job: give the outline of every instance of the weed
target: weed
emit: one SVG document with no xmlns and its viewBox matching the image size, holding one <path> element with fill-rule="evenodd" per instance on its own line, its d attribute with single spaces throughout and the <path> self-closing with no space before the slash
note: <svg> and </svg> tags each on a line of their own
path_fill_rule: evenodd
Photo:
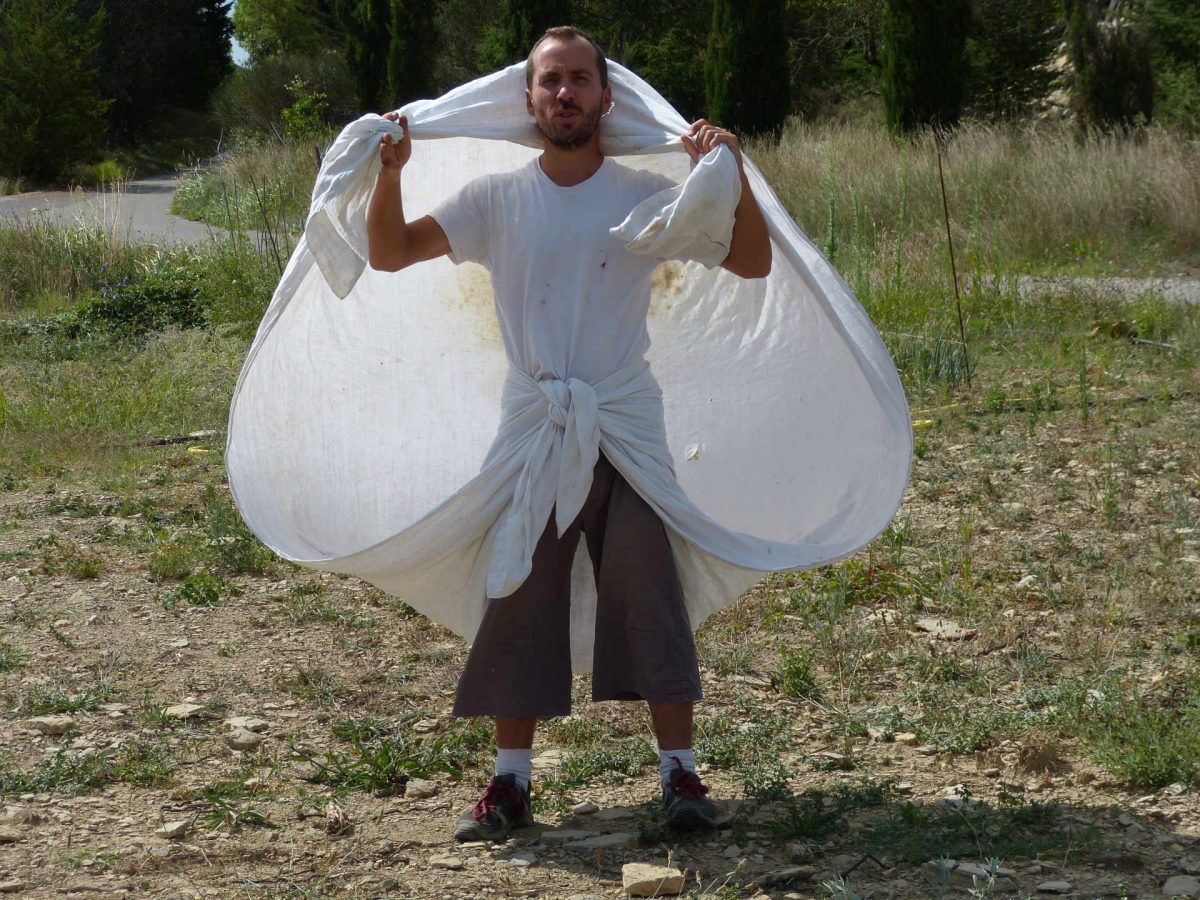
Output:
<svg viewBox="0 0 1200 900">
<path fill-rule="evenodd" d="M 780 691 L 786 696 L 803 699 L 818 699 L 820 695 L 817 679 L 813 669 L 813 660 L 811 652 L 803 649 L 784 651 L 779 676 Z"/>
<path fill-rule="evenodd" d="M 628 738 L 597 748 L 592 748 L 569 754 L 564 760 L 553 780 L 557 787 L 565 789 L 582 786 L 597 778 L 618 776 L 622 777 L 638 775 L 658 760 L 658 752 L 645 738 Z"/>
<path fill-rule="evenodd" d="M 218 577 L 202 571 L 187 576 L 179 586 L 162 595 L 161 600 L 164 610 L 173 611 L 179 607 L 212 607 L 220 604 L 224 593 L 237 593 Z"/>
<path fill-rule="evenodd" d="M 300 665 L 292 678 L 279 680 L 278 686 L 309 702 L 320 703 L 331 703 L 349 690 L 340 680 L 320 667 L 307 668 Z"/>
<path fill-rule="evenodd" d="M 55 791 L 70 794 L 78 794 L 114 783 L 151 784 L 163 781 L 175 769 L 168 747 L 134 737 L 118 750 L 73 753 L 63 747 L 29 773 L 0 767 L 0 796 L 16 794 Z"/>
<path fill-rule="evenodd" d="M 206 555 L 213 567 L 230 574 L 242 574 L 263 575 L 275 572 L 279 564 L 271 551 L 259 542 L 244 524 L 235 508 L 210 485 L 205 489 L 202 499 L 205 517 L 202 527 L 207 539 Z"/>
<path fill-rule="evenodd" d="M 37 686 L 30 689 L 21 702 L 19 710 L 22 715 L 35 716 L 51 714 L 93 711 L 102 703 L 108 702 L 117 696 L 116 690 L 110 685 L 102 683 L 93 685 L 78 693 L 71 693 L 61 686 L 55 686 L 48 688 Z"/>
<path fill-rule="evenodd" d="M 26 654 L 20 649 L 14 646 L 5 640 L 0 639 L 0 672 L 9 672 L 20 668 L 25 664 Z"/>
<path fill-rule="evenodd" d="M 375 624 L 373 620 L 350 608 L 337 597 L 325 591 L 319 583 L 308 582 L 296 586 L 290 592 L 284 603 L 284 610 L 289 619 L 295 624 L 306 624 L 312 622 L 323 622 L 347 628 L 369 628 Z"/>
<path fill-rule="evenodd" d="M 147 565 L 151 577 L 157 580 L 182 580 L 193 574 L 198 564 L 198 555 L 195 547 L 188 542 L 177 540 L 167 540 L 157 544 L 148 556 Z"/>
</svg>

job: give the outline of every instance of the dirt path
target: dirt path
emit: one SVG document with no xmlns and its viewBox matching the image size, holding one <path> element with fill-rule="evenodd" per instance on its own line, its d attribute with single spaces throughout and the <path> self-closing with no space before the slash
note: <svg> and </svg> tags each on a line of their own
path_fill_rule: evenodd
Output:
<svg viewBox="0 0 1200 900">
<path fill-rule="evenodd" d="M 118 190 L 100 189 L 64 191 L 36 191 L 0 198 L 0 221 L 39 218 L 56 225 L 99 224 L 114 230 L 119 238 L 131 242 L 203 243 L 224 230 L 170 214 L 171 200 L 181 177 L 175 173 L 129 181 Z"/>
</svg>

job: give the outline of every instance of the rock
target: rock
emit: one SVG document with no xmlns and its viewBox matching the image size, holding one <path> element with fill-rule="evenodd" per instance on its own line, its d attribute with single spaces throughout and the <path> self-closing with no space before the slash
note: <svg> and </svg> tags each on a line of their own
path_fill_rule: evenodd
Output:
<svg viewBox="0 0 1200 900">
<path fill-rule="evenodd" d="M 1032 587 L 1036 585 L 1038 580 L 1036 575 L 1031 574 L 1027 574 L 1020 579 L 1016 585 L 1018 589 L 1024 589 Z"/>
<path fill-rule="evenodd" d="M 680 869 L 635 862 L 626 864 L 622 868 L 622 884 L 625 895 L 635 897 L 656 897 L 677 895 L 683 890 L 684 876 Z"/>
<path fill-rule="evenodd" d="M 252 716 L 240 716 L 225 719 L 224 725 L 229 728 L 235 730 L 241 728 L 256 733 L 265 732 L 269 727 L 269 722 L 261 718 Z"/>
<path fill-rule="evenodd" d="M 555 768 L 561 765 L 564 757 L 563 751 L 559 749 L 550 749 L 533 758 L 531 762 L 534 768 Z"/>
<path fill-rule="evenodd" d="M 952 886 L 966 889 L 970 889 L 987 883 L 990 876 L 987 867 L 973 863 L 953 860 L 931 860 L 922 865 L 922 870 L 929 881 L 935 884 L 947 876 Z M 997 882 L 1015 882 L 1016 874 L 1014 870 L 1003 868 L 997 868 L 994 874 Z"/>
<path fill-rule="evenodd" d="M 570 842 L 565 845 L 567 849 L 589 852 L 605 849 L 617 849 L 628 848 L 637 846 L 638 838 L 636 834 L 621 832 L 603 834 L 581 840 Z"/>
<path fill-rule="evenodd" d="M 7 880 L 3 881 L 0 881 L 0 893 L 17 893 L 23 890 L 25 886 L 24 883 L 18 880 Z"/>
<path fill-rule="evenodd" d="M 176 840 L 185 836 L 190 828 L 190 823 L 186 820 L 178 820 L 165 823 L 165 824 L 153 832 L 158 837 L 170 840 Z"/>
<path fill-rule="evenodd" d="M 913 746 L 917 745 L 919 739 L 915 733 L 905 732 L 895 734 L 894 738 L 894 742 L 901 745 L 908 746 Z"/>
<path fill-rule="evenodd" d="M 454 856 L 445 856 L 436 858 L 431 860 L 430 864 L 435 867 L 456 871 L 461 870 L 464 866 L 463 860 Z"/>
<path fill-rule="evenodd" d="M 545 831 L 541 834 L 541 840 L 548 844 L 561 844 L 569 842 L 580 841 L 596 836 L 596 832 L 583 830 L 569 829 L 554 829 Z"/>
<path fill-rule="evenodd" d="M 935 639 L 950 641 L 971 639 L 978 633 L 976 629 L 965 628 L 950 620 L 938 618 L 921 618 L 915 624 L 917 628 L 932 635 Z"/>
<path fill-rule="evenodd" d="M 805 864 L 813 861 L 814 857 L 813 849 L 808 844 L 800 843 L 794 843 L 788 846 L 788 853 L 790 861 L 795 864 Z"/>
<path fill-rule="evenodd" d="M 226 744 L 234 750 L 245 751 L 254 751 L 263 743 L 264 738 L 259 734 L 244 728 L 236 728 L 224 736 Z"/>
<path fill-rule="evenodd" d="M 568 897 L 567 900 L 604 900 L 600 896 L 591 894 L 573 894 Z"/>
<path fill-rule="evenodd" d="M 573 814 L 580 815 L 588 815 L 596 813 L 599 811 L 598 805 L 591 801 L 583 801 L 570 807 Z"/>
<path fill-rule="evenodd" d="M 1177 797 L 1185 795 L 1188 791 L 1188 785 L 1182 782 L 1174 782 L 1176 783 L 1168 784 L 1164 791 L 1170 796 Z"/>
<path fill-rule="evenodd" d="M 345 809 L 336 803 L 330 802 L 325 806 L 325 831 L 331 835 L 343 835 L 351 833 L 354 827 Z"/>
<path fill-rule="evenodd" d="M 24 836 L 20 829 L 15 826 L 4 825 L 0 827 L 0 844 L 7 843 L 16 843 L 24 840 Z"/>
<path fill-rule="evenodd" d="M 758 885 L 766 887 L 796 881 L 811 881 L 815 876 L 817 871 L 814 866 L 806 865 L 797 865 L 774 871 L 756 879 Z"/>
<path fill-rule="evenodd" d="M 1060 894 L 1065 894 L 1070 892 L 1073 888 L 1072 884 L 1063 880 L 1056 880 L 1039 883 L 1036 888 L 1039 893 Z"/>
<path fill-rule="evenodd" d="M 438 791 L 438 784 L 431 780 L 417 778 L 413 778 L 408 781 L 405 787 L 405 796 L 417 799 L 424 799 L 432 797 L 436 795 Z"/>
<path fill-rule="evenodd" d="M 1177 875 L 1170 878 L 1163 884 L 1162 891 L 1166 897 L 1195 897 L 1200 896 L 1200 879 L 1190 875 Z"/>
<path fill-rule="evenodd" d="M 522 868 L 527 868 L 533 865 L 537 862 L 537 857 L 533 852 L 516 853 L 508 859 L 511 865 Z"/>
<path fill-rule="evenodd" d="M 167 716 L 185 721 L 198 716 L 204 711 L 204 706 L 192 703 L 182 703 L 167 708 L 163 711 Z"/>
<path fill-rule="evenodd" d="M 915 747 L 914 750 L 917 754 L 925 756 L 935 756 L 939 751 L 938 745 L 933 744 L 928 744 Z"/>
<path fill-rule="evenodd" d="M 734 859 L 742 855 L 742 850 L 738 845 L 734 844 L 727 847 L 722 853 L 723 858 Z"/>
<path fill-rule="evenodd" d="M 611 821 L 619 819 L 627 818 L 635 814 L 635 810 L 626 806 L 615 806 L 599 810 L 595 815 L 598 821 Z"/>
<path fill-rule="evenodd" d="M 128 882 L 102 881 L 85 878 L 74 878 L 58 889 L 59 893 L 69 894 L 99 892 L 109 893 L 119 891 L 129 891 L 133 888 Z"/>
<path fill-rule="evenodd" d="M 60 735 L 64 734 L 73 728 L 75 724 L 73 717 L 63 714 L 50 715 L 36 717 L 28 720 L 29 726 L 44 734 L 51 735 Z"/>
</svg>

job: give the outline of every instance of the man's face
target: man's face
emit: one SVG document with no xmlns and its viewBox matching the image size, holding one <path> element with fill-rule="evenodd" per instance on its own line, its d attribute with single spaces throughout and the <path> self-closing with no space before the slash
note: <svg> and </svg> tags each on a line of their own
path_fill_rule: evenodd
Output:
<svg viewBox="0 0 1200 900">
<path fill-rule="evenodd" d="M 580 39 L 548 39 L 538 46 L 533 58 L 534 66 L 532 85 L 526 92 L 528 112 L 533 115 L 539 128 L 551 144 L 562 149 L 576 149 L 587 145 L 597 130 L 601 118 L 611 104 L 611 87 L 601 88 L 594 50 L 587 41 Z"/>
</svg>

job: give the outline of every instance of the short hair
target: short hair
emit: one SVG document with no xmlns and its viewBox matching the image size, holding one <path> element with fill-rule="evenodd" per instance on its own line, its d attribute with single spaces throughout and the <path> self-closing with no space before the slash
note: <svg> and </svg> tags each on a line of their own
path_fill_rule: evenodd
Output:
<svg viewBox="0 0 1200 900">
<path fill-rule="evenodd" d="M 602 48 L 592 37 L 582 30 L 571 25 L 550 27 L 537 40 L 532 47 L 526 60 L 526 65 L 525 69 L 527 88 L 531 87 L 534 73 L 533 56 L 540 45 L 547 40 L 554 39 L 570 40 L 575 39 L 581 39 L 590 44 L 595 53 L 600 82 L 602 89 L 608 87 L 608 72 L 606 56 Z"/>
</svg>

